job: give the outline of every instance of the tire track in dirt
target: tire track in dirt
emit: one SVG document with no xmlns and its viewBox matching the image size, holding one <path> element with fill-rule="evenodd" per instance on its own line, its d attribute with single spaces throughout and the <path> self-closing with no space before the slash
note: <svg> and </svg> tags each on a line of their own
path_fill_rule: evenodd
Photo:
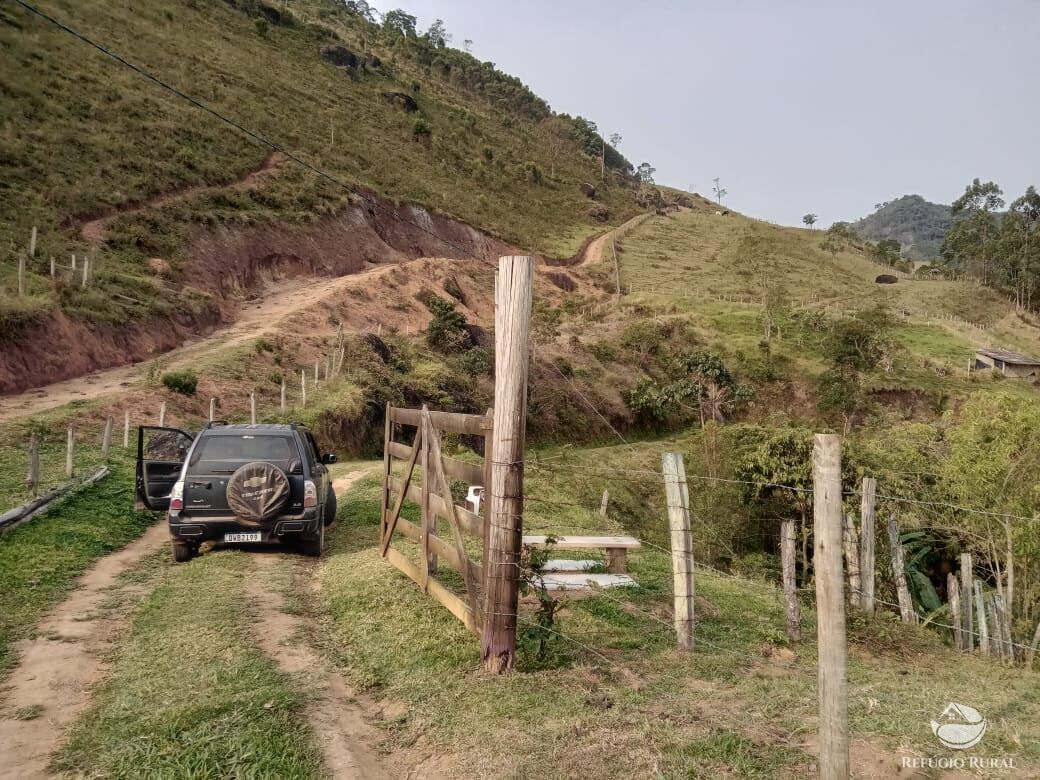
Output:
<svg viewBox="0 0 1040 780">
<path fill-rule="evenodd" d="M 132 607 L 106 612 L 103 603 L 112 596 L 129 595 L 137 603 L 152 587 L 131 583 L 120 585 L 118 577 L 156 550 L 169 538 L 166 522 L 158 522 L 128 546 L 98 560 L 81 578 L 75 590 L 38 624 L 35 637 L 17 643 L 19 661 L 6 682 L 0 701 L 0 743 L 3 749 L 0 779 L 29 780 L 51 777 L 47 769 L 51 754 L 63 744 L 66 730 L 89 706 L 92 687 L 101 679 L 107 666 L 105 657 L 113 647 L 113 639 L 130 618 Z M 12 717 L 18 709 L 35 708 L 39 714 L 29 721 Z"/>
<path fill-rule="evenodd" d="M 357 702 L 356 694 L 349 688 L 339 673 L 308 643 L 306 622 L 302 616 L 287 613 L 284 593 L 268 585 L 272 578 L 263 575 L 283 563 L 290 564 L 294 576 L 304 562 L 295 556 L 278 553 L 256 554 L 254 560 L 260 575 L 251 579 L 247 587 L 249 602 L 258 606 L 259 620 L 254 626 L 254 640 L 283 673 L 303 681 L 313 696 L 306 705 L 306 717 L 320 744 L 326 769 L 334 780 L 389 780 L 394 776 L 384 766 L 374 747 L 384 736 L 366 720 L 365 711 Z M 375 471 L 379 466 L 373 465 L 336 479 L 333 484 L 338 494 L 345 492 L 359 479 Z"/>
</svg>

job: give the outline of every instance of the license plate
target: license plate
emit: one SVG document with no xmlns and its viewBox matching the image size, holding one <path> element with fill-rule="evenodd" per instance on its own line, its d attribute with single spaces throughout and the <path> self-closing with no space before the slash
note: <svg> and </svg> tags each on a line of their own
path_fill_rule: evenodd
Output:
<svg viewBox="0 0 1040 780">
<path fill-rule="evenodd" d="M 253 542 L 259 542 L 262 540 L 262 536 L 261 532 L 238 532 L 234 533 L 226 533 L 224 537 L 224 543 L 230 543 Z"/>
</svg>

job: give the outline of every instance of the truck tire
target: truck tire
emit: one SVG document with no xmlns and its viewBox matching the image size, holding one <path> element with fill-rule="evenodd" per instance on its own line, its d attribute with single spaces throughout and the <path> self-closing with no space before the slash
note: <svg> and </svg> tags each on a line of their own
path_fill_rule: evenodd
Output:
<svg viewBox="0 0 1040 780">
<path fill-rule="evenodd" d="M 257 461 L 242 465 L 229 479 L 226 489 L 227 504 L 236 517 L 245 524 L 257 525 L 276 517 L 282 512 L 290 497 L 291 490 L 288 478 L 281 469 L 267 462 Z"/>
<path fill-rule="evenodd" d="M 334 491 L 330 485 L 328 491 L 323 514 L 323 522 L 325 526 L 331 525 L 335 522 L 338 507 L 337 498 Z"/>
<path fill-rule="evenodd" d="M 179 541 L 172 541 L 172 548 L 173 558 L 176 563 L 186 563 L 193 559 L 197 553 L 196 549 L 191 545 L 185 542 Z"/>
<path fill-rule="evenodd" d="M 319 523 L 317 535 L 315 538 L 302 539 L 300 543 L 300 550 L 307 556 L 318 558 L 322 556 L 324 549 L 324 531 L 325 527 L 323 523 Z"/>
</svg>

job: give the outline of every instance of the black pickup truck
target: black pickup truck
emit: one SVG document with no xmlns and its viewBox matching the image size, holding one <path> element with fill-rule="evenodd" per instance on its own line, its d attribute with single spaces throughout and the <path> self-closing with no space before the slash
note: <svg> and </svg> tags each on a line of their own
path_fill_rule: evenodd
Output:
<svg viewBox="0 0 1040 780">
<path fill-rule="evenodd" d="M 174 560 L 184 563 L 197 555 L 202 542 L 253 543 L 280 542 L 313 556 L 322 556 L 325 529 L 336 517 L 336 498 L 326 466 L 337 461 L 334 454 L 321 455 L 310 431 L 298 424 L 239 425 L 211 422 L 196 435 L 179 429 L 141 426 L 138 438 L 135 509 L 167 512 Z"/>
</svg>

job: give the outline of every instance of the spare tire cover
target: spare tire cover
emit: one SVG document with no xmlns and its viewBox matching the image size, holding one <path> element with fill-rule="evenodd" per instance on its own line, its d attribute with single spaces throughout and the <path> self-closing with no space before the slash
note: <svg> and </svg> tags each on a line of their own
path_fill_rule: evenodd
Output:
<svg viewBox="0 0 1040 780">
<path fill-rule="evenodd" d="M 240 467 L 229 479 L 226 492 L 228 506 L 237 517 L 246 522 L 259 523 L 276 517 L 287 502 L 290 495 L 290 486 L 286 474 L 276 466 L 265 462 L 251 462 Z"/>
</svg>

